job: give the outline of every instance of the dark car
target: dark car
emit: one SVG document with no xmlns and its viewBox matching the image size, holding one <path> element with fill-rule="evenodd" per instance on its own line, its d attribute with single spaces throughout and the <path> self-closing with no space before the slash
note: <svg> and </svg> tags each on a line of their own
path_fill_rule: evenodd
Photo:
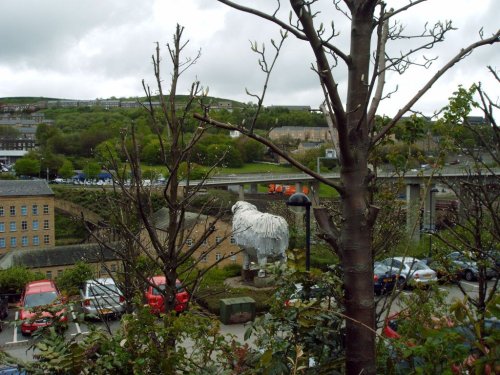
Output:
<svg viewBox="0 0 500 375">
<path fill-rule="evenodd" d="M 479 269 L 476 261 L 472 259 L 472 257 L 460 252 L 452 252 L 446 257 L 457 267 L 462 269 L 462 274 L 464 279 L 468 281 L 477 280 L 479 276 Z M 491 257 L 487 259 L 491 265 L 490 267 L 486 267 L 486 277 L 489 278 L 496 277 L 497 273 L 494 268 L 493 262 L 491 261 Z"/>
<path fill-rule="evenodd" d="M 397 284 L 398 277 L 396 272 L 395 272 L 389 267 L 379 262 L 375 262 L 374 267 L 374 290 L 376 294 L 381 294 L 392 290 Z"/>
</svg>

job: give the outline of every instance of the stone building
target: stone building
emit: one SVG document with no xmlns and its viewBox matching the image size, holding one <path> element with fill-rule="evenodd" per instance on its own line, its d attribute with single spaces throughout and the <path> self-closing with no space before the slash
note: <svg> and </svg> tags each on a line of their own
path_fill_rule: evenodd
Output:
<svg viewBox="0 0 500 375">
<path fill-rule="evenodd" d="M 2 254 L 24 248 L 40 249 L 55 246 L 54 194 L 45 180 L 0 180 L 0 254 Z"/>
<path fill-rule="evenodd" d="M 94 270 L 95 277 L 105 277 L 120 270 L 121 264 L 112 250 L 106 248 L 102 248 L 97 244 L 79 244 L 75 245 L 70 245 L 44 248 L 42 252 L 34 248 L 12 251 L 5 255 L 0 260 L 0 271 L 15 266 L 22 266 L 34 271 L 41 272 L 48 279 L 54 279 L 61 275 L 64 270 L 72 267 L 79 262 L 83 262 L 91 265 Z"/>
<path fill-rule="evenodd" d="M 226 265 L 233 264 L 243 265 L 243 255 L 232 237 L 232 224 L 221 220 L 217 220 L 215 232 L 211 234 L 209 238 L 194 252 L 193 258 L 199 261 L 199 267 L 208 267 L 219 261 L 218 265 L 222 267 Z M 193 245 L 202 235 L 207 227 L 215 218 L 191 212 L 186 212 L 186 217 L 184 230 L 184 234 L 186 239 L 184 247 L 186 249 Z M 154 213 L 153 218 L 160 240 L 165 240 L 169 219 L 167 208 L 163 208 Z M 146 249 L 151 249 L 150 241 L 145 229 L 141 234 L 141 240 Z"/>
</svg>

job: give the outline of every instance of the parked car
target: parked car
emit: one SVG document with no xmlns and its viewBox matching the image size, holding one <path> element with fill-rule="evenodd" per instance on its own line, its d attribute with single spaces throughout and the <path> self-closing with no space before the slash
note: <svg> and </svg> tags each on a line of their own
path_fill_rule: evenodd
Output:
<svg viewBox="0 0 500 375">
<path fill-rule="evenodd" d="M 462 275 L 465 280 L 470 281 L 477 280 L 479 274 L 479 270 L 477 266 L 477 263 L 465 254 L 460 252 L 453 252 L 448 255 L 448 257 L 453 264 L 462 269 Z M 492 267 L 486 267 L 486 277 L 491 278 L 497 276 L 497 274 L 492 263 Z"/>
<path fill-rule="evenodd" d="M 86 281 L 80 290 L 81 302 L 82 311 L 86 314 L 99 317 L 115 316 L 115 317 L 119 316 L 124 312 L 125 306 L 125 300 L 121 292 L 112 278 L 99 278 Z"/>
<path fill-rule="evenodd" d="M 467 349 L 470 354 L 462 363 L 456 363 L 452 364 L 450 369 L 453 374 L 473 373 L 471 371 L 474 367 L 474 362 L 478 359 L 479 350 L 477 344 L 478 340 L 475 327 L 471 324 L 467 324 L 455 325 L 452 320 L 445 317 L 438 318 L 434 317 L 430 317 L 429 325 L 428 329 L 437 330 L 449 333 L 453 341 L 461 347 Z M 406 319 L 407 324 L 411 318 L 408 314 L 400 313 L 396 313 L 391 315 L 387 318 L 382 332 L 385 337 L 398 340 L 402 338 L 399 329 L 400 321 L 402 325 Z M 485 328 L 485 334 L 483 342 L 487 345 L 491 343 L 495 343 L 500 329 L 500 320 L 489 318 L 484 320 Z M 413 367 L 420 367 L 423 363 L 423 358 L 411 356 L 407 358 L 401 358 L 397 363 L 398 373 L 406 373 Z M 490 365 L 485 365 L 475 370 L 481 370 L 481 373 L 490 374 L 497 373 L 492 370 Z M 409 341 L 405 344 L 409 347 L 415 346 L 415 342 L 409 337 Z"/>
<path fill-rule="evenodd" d="M 164 299 L 161 291 L 164 291 L 166 287 L 166 276 L 156 276 L 149 279 L 149 282 L 154 285 L 149 285 L 146 290 L 145 295 L 146 300 L 151 309 L 152 313 L 156 314 L 165 313 L 165 308 Z M 178 314 L 186 310 L 190 295 L 183 286 L 180 280 L 176 280 L 176 300 L 174 309 Z"/>
<path fill-rule="evenodd" d="M 55 284 L 52 280 L 41 280 L 28 283 L 23 291 L 19 305 L 20 309 L 19 317 L 21 321 L 21 333 L 28 336 L 39 328 L 52 325 L 53 320 L 58 318 L 63 327 L 67 321 L 66 309 L 63 305 L 64 301 L 60 293 Z"/>
<path fill-rule="evenodd" d="M 376 294 L 381 294 L 390 291 L 397 285 L 398 277 L 397 273 L 392 269 L 384 264 L 379 262 L 375 262 L 374 267 L 374 290 Z"/>
<path fill-rule="evenodd" d="M 6 296 L 0 296 L 0 333 L 3 329 L 4 321 L 4 319 L 6 319 L 8 315 L 8 297 Z"/>
<path fill-rule="evenodd" d="M 457 282 L 462 279 L 463 275 L 463 268 L 459 265 L 455 263 L 451 262 L 447 262 L 443 259 L 431 258 L 426 258 L 421 261 L 428 266 L 436 272 L 438 280 L 443 283 L 448 282 Z"/>
<path fill-rule="evenodd" d="M 410 286 L 425 285 L 437 281 L 437 273 L 423 262 L 416 258 L 410 257 L 393 257 L 380 261 L 398 275 L 398 287 Z"/>
</svg>

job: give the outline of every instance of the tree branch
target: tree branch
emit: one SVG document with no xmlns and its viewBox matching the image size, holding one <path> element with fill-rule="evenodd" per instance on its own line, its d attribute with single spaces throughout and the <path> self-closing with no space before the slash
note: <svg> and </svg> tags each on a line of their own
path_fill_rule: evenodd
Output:
<svg viewBox="0 0 500 375">
<path fill-rule="evenodd" d="M 417 93 L 393 118 L 374 138 L 372 141 L 372 146 L 379 142 L 400 119 L 406 112 L 410 110 L 415 103 L 429 90 L 438 79 L 452 67 L 473 51 L 475 49 L 482 46 L 496 43 L 500 41 L 500 29 L 494 35 L 489 38 L 478 41 L 465 48 L 461 49 L 459 53 L 454 57 L 437 72 L 435 74 Z"/>
</svg>

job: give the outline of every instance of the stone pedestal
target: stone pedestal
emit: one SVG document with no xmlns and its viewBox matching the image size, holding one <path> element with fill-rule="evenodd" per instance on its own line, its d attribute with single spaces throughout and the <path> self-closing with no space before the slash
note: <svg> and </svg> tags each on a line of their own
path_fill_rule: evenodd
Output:
<svg viewBox="0 0 500 375">
<path fill-rule="evenodd" d="M 270 287 L 275 285 L 275 278 L 273 277 L 268 276 L 264 277 L 255 277 L 253 281 L 254 286 L 257 288 L 261 288 Z"/>
<path fill-rule="evenodd" d="M 249 270 L 242 270 L 242 274 L 241 274 L 243 281 L 249 283 L 253 283 L 254 279 L 257 278 L 258 269 L 251 269 Z"/>
</svg>

